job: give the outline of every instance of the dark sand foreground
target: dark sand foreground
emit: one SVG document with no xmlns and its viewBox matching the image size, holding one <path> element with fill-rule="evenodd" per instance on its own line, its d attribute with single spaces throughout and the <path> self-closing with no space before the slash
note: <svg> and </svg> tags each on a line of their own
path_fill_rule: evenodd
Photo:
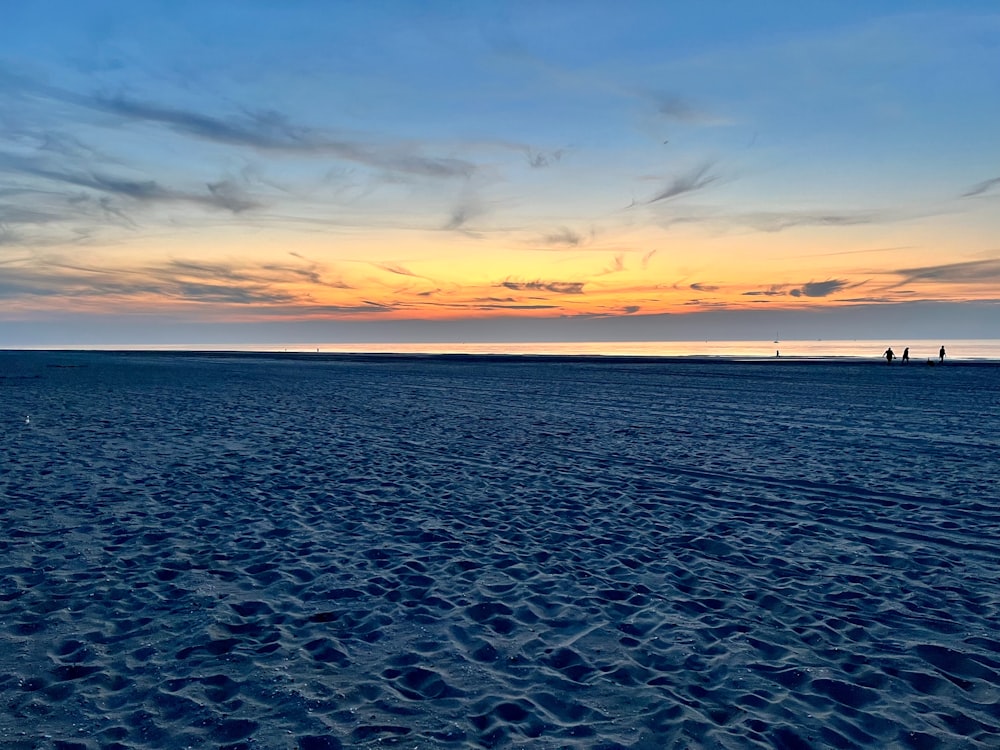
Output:
<svg viewBox="0 0 1000 750">
<path fill-rule="evenodd" d="M 473 358 L 312 357 L 0 352 L 0 750 L 28 748 L 543 748 L 999 748 L 1000 735 L 1000 366 L 886 367 L 884 363 L 538 361 Z"/>
</svg>

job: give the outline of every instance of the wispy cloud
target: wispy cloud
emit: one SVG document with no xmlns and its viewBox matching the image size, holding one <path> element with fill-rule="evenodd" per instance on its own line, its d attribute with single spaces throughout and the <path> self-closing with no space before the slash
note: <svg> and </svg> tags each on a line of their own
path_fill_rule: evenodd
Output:
<svg viewBox="0 0 1000 750">
<path fill-rule="evenodd" d="M 124 198 L 141 203 L 185 202 L 238 213 L 258 207 L 258 203 L 242 193 L 236 184 L 227 180 L 206 184 L 204 193 L 169 188 L 152 179 L 136 179 L 114 175 L 95 170 L 69 169 L 51 163 L 48 159 L 0 151 L 0 174 L 6 174 L 12 177 L 31 177 L 52 183 L 87 189 L 113 197 Z"/>
<path fill-rule="evenodd" d="M 578 247 L 583 241 L 583 237 L 577 232 L 565 227 L 560 227 L 558 230 L 548 233 L 541 238 L 541 243 L 545 245 L 560 245 L 572 247 Z"/>
<path fill-rule="evenodd" d="M 326 320 L 332 317 L 359 317 L 366 318 L 373 314 L 380 314 L 392 312 L 399 309 L 397 305 L 367 300 L 359 304 L 347 305 L 314 304 L 307 301 L 292 305 L 270 305 L 253 307 L 251 313 L 248 317 L 257 318 L 321 319 Z"/>
<path fill-rule="evenodd" d="M 962 194 L 962 197 L 972 197 L 981 195 L 991 191 L 995 188 L 1000 187 L 1000 177 L 998 177 L 978 183 Z"/>
<path fill-rule="evenodd" d="M 657 115 L 669 121 L 689 125 L 718 125 L 727 123 L 725 119 L 711 112 L 691 98 L 665 92 L 650 91 L 645 93 L 645 98 L 652 102 Z"/>
<path fill-rule="evenodd" d="M 550 310 L 555 309 L 559 306 L 552 304 L 483 304 L 474 306 L 478 310 L 484 311 L 495 310 Z M 468 309 L 468 305 L 464 304 L 455 304 L 448 306 L 457 309 Z"/>
<path fill-rule="evenodd" d="M 682 195 L 702 190 L 720 179 L 719 175 L 713 172 L 711 163 L 705 163 L 683 174 L 676 176 L 652 197 L 643 202 L 647 205 L 672 199 Z"/>
<path fill-rule="evenodd" d="M 454 207 L 447 221 L 443 227 L 444 230 L 461 232 L 470 236 L 478 236 L 468 228 L 471 221 L 486 214 L 486 210 L 480 198 L 471 190 L 466 192 Z"/>
<path fill-rule="evenodd" d="M 345 161 L 388 172 L 432 178 L 469 178 L 476 170 L 476 165 L 458 157 L 425 155 L 417 143 L 399 140 L 390 141 L 335 134 L 328 129 L 312 128 L 293 123 L 286 115 L 276 111 L 241 112 L 223 116 L 186 108 L 132 98 L 124 94 L 80 93 L 48 84 L 8 69 L 0 68 L 0 93 L 26 100 L 46 100 L 115 117 L 124 122 L 159 124 L 174 132 L 209 142 L 263 151 L 305 156 L 327 155 Z M 51 147 L 65 149 L 71 147 L 78 152 L 87 147 L 63 135 L 51 135 Z M 543 156 L 543 162 L 557 158 L 551 154 Z"/>
<path fill-rule="evenodd" d="M 815 298 L 822 298 L 830 296 L 842 290 L 860 285 L 841 279 L 832 279 L 819 282 L 812 281 L 790 288 L 788 284 L 774 284 L 764 289 L 752 290 L 742 292 L 742 296 L 755 297 L 772 297 L 785 296 Z"/>
<path fill-rule="evenodd" d="M 266 272 L 286 276 L 319 286 L 342 289 L 350 289 L 354 287 L 341 280 L 327 280 L 320 270 L 318 264 L 310 263 L 308 267 L 303 268 L 296 265 L 272 263 L 265 263 L 260 266 Z M 294 257 L 302 257 L 295 253 L 288 253 Z"/>
<path fill-rule="evenodd" d="M 177 281 L 175 288 L 176 296 L 187 301 L 195 301 L 203 303 L 219 303 L 243 305 L 264 303 L 271 304 L 291 303 L 298 299 L 294 295 L 268 288 L 255 288 L 222 284 L 202 283 L 186 281 Z"/>
<path fill-rule="evenodd" d="M 452 157 L 426 156 L 409 143 L 380 144 L 346 137 L 336 137 L 321 130 L 295 125 L 283 114 L 272 111 L 245 113 L 224 118 L 195 111 L 129 99 L 121 95 L 111 97 L 66 95 L 64 99 L 82 106 L 117 116 L 125 120 L 158 123 L 180 133 L 213 142 L 262 150 L 304 155 L 328 155 L 347 161 L 386 171 L 433 178 L 468 178 L 475 172 L 475 165 L 465 160 Z"/>
<path fill-rule="evenodd" d="M 565 152 L 565 149 L 556 149 L 547 151 L 525 148 L 525 155 L 529 166 L 535 169 L 539 169 L 549 167 L 560 162 Z"/>
<path fill-rule="evenodd" d="M 993 258 L 984 260 L 900 269 L 894 273 L 904 277 L 905 281 L 921 281 L 944 282 L 971 284 L 994 284 L 1000 281 L 1000 258 Z"/>
<path fill-rule="evenodd" d="M 755 212 L 738 215 L 735 219 L 738 223 L 743 223 L 757 230 L 767 232 L 780 232 L 787 229 L 805 226 L 823 226 L 832 227 L 865 225 L 887 220 L 891 218 L 889 214 L 875 210 L 865 210 L 863 211 L 837 212 Z"/>
<path fill-rule="evenodd" d="M 693 283 L 689 285 L 691 290 L 707 292 L 717 291 L 719 288 L 718 286 L 701 283 Z"/>
<path fill-rule="evenodd" d="M 710 206 L 685 206 L 682 211 L 666 212 L 659 220 L 660 225 L 666 227 L 687 224 L 712 226 L 722 231 L 750 230 L 768 233 L 777 233 L 804 227 L 846 228 L 860 226 L 900 223 L 946 213 L 946 208 L 917 207 L 908 209 L 890 208 L 814 210 L 802 211 L 747 211 L 731 210 Z"/>
<path fill-rule="evenodd" d="M 850 283 L 845 280 L 836 279 L 819 282 L 809 282 L 797 288 L 790 290 L 789 294 L 794 297 L 801 297 L 820 298 L 827 297 L 849 287 Z"/>
<path fill-rule="evenodd" d="M 288 264 L 260 264 L 216 261 L 210 262 L 175 259 L 164 263 L 139 266 L 130 269 L 110 268 L 73 263 L 53 255 L 38 261 L 13 262 L 4 268 L 0 297 L 55 297 L 102 300 L 133 300 L 141 298 L 148 304 L 177 302 L 243 305 L 310 305 L 310 299 L 300 289 L 303 282 L 331 288 L 349 288 L 340 281 L 326 282 L 316 269 Z"/>
<path fill-rule="evenodd" d="M 393 263 L 373 263 L 374 266 L 392 274 L 416 278 L 422 278 L 420 275 L 399 264 Z"/>
<path fill-rule="evenodd" d="M 524 282 L 520 282 L 507 280 L 500 283 L 499 286 L 516 291 L 545 291 L 558 294 L 562 294 L 575 295 L 583 293 L 584 282 L 575 282 L 543 281 L 539 280 Z"/>
<path fill-rule="evenodd" d="M 215 262 L 193 261 L 174 259 L 162 265 L 146 269 L 145 273 L 154 277 L 170 279 L 178 278 L 207 280 L 211 282 L 244 283 L 267 285 L 304 282 L 318 286 L 341 289 L 353 288 L 340 280 L 330 281 L 325 278 L 315 263 L 308 263 L 305 267 L 289 263 L 271 263 L 251 264 L 219 261 Z"/>
<path fill-rule="evenodd" d="M 621 272 L 625 270 L 625 256 L 622 252 L 614 256 L 610 265 L 601 271 L 599 275 L 607 275 Z"/>
<path fill-rule="evenodd" d="M 743 296 L 761 296 L 766 297 L 783 296 L 787 294 L 786 290 L 787 286 L 785 285 L 772 285 L 766 289 L 760 290 L 751 290 L 742 293 Z"/>
</svg>

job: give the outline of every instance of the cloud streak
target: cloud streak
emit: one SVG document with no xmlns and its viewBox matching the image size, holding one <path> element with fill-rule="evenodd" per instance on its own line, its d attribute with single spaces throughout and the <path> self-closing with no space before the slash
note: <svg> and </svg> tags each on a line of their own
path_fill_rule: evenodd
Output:
<svg viewBox="0 0 1000 750">
<path fill-rule="evenodd" d="M 834 279 L 820 282 L 809 282 L 798 288 L 793 289 L 788 293 L 794 297 L 824 298 L 832 295 L 850 286 L 849 281 L 838 279 Z"/>
<path fill-rule="evenodd" d="M 566 227 L 562 227 L 557 230 L 543 236 L 541 239 L 542 244 L 547 245 L 559 245 L 571 247 L 578 247 L 583 241 L 582 235 Z"/>
<path fill-rule="evenodd" d="M 761 290 L 754 290 L 743 292 L 741 296 L 748 296 L 752 297 L 759 296 L 768 297 L 783 296 L 787 294 L 785 285 L 773 285 L 768 288 Z"/>
<path fill-rule="evenodd" d="M 1000 257 L 983 260 L 901 269 L 894 272 L 905 279 L 903 283 L 916 281 L 935 282 L 944 282 L 968 284 L 994 284 L 1000 281 Z"/>
<path fill-rule="evenodd" d="M 647 96 L 653 102 L 657 115 L 669 121 L 687 125 L 699 125 L 703 126 L 724 124 L 725 120 L 713 114 L 692 100 L 678 95 L 660 92 L 651 92 Z"/>
<path fill-rule="evenodd" d="M 519 282 L 507 280 L 497 285 L 501 287 L 516 291 L 544 291 L 557 294 L 576 295 L 583 294 L 583 289 L 585 282 L 573 282 L 543 281 L 539 280 L 524 282 Z"/>
<path fill-rule="evenodd" d="M 719 176 L 712 172 L 712 163 L 705 163 L 689 171 L 674 178 L 652 197 L 645 201 L 646 205 L 667 201 L 680 196 L 702 190 L 719 180 Z"/>
<path fill-rule="evenodd" d="M 1000 187 L 1000 177 L 996 177 L 979 183 L 973 186 L 967 191 L 962 193 L 962 197 L 975 197 L 990 192 L 995 188 Z"/>
<path fill-rule="evenodd" d="M 226 117 L 220 117 L 193 110 L 136 100 L 122 95 L 84 95 L 8 73 L 0 79 L 8 91 L 32 97 L 40 97 L 113 116 L 126 121 L 159 124 L 177 133 L 215 143 L 302 156 L 327 155 L 346 161 L 385 171 L 432 178 L 469 178 L 476 170 L 475 164 L 460 158 L 427 156 L 406 143 L 387 144 L 367 143 L 361 140 L 334 136 L 326 131 L 295 125 L 284 115 L 274 111 L 252 112 Z"/>
<path fill-rule="evenodd" d="M 51 165 L 44 159 L 5 152 L 0 152 L 0 174 L 5 173 L 13 177 L 32 177 L 52 183 L 87 189 L 113 197 L 124 198 L 140 203 L 159 203 L 182 202 L 238 213 L 259 207 L 259 203 L 242 194 L 237 185 L 227 180 L 206 184 L 204 192 L 185 191 L 166 187 L 157 181 L 126 178 L 94 170 L 90 171 L 68 169 Z"/>
<path fill-rule="evenodd" d="M 844 227 L 876 223 L 890 218 L 886 213 L 873 210 L 850 212 L 758 212 L 746 214 L 737 217 L 738 221 L 760 231 L 777 233 L 788 229 L 807 226 Z"/>
<path fill-rule="evenodd" d="M 324 281 L 317 269 L 278 264 L 246 264 L 177 260 L 161 264 L 142 266 L 130 270 L 101 268 L 69 263 L 58 258 L 51 257 L 32 262 L 15 262 L 5 266 L 0 289 L 0 298 L 44 298 L 141 300 L 152 305 L 173 302 L 246 306 L 255 305 L 290 305 L 311 307 L 310 299 L 298 288 L 303 282 L 334 289 L 350 288 L 344 283 Z"/>
<path fill-rule="evenodd" d="M 843 279 L 832 279 L 818 282 L 812 281 L 791 288 L 786 284 L 774 284 L 765 289 L 753 290 L 742 292 L 742 296 L 753 297 L 774 297 L 789 296 L 797 298 L 823 298 L 831 296 L 841 291 L 858 285 Z"/>
</svg>

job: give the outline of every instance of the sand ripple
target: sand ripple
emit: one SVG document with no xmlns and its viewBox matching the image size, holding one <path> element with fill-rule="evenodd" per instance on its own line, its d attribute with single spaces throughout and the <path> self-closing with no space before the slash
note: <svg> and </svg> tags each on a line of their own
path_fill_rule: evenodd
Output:
<svg viewBox="0 0 1000 750">
<path fill-rule="evenodd" d="M 1000 377 L 993 367 L 887 368 L 870 365 L 562 362 L 356 358 L 53 354 L 0 354 L 8 375 L 1 382 L 0 730 L 2 748 L 459 748 L 994 748 L 1000 746 Z"/>
</svg>

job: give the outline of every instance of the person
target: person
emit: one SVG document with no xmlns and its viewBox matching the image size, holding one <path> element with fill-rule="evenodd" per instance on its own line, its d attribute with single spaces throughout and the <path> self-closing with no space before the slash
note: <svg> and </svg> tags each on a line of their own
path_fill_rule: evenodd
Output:
<svg viewBox="0 0 1000 750">
<path fill-rule="evenodd" d="M 890 346 L 884 353 L 883 356 L 887 359 L 887 364 L 891 364 L 892 361 L 895 355 Z"/>
<path fill-rule="evenodd" d="M 908 348 L 904 348 L 903 355 L 902 353 L 901 361 L 903 364 L 908 363 L 910 358 L 909 355 L 909 348 L 907 347 Z"/>
<path fill-rule="evenodd" d="M 944 361 L 946 352 L 944 346 L 941 346 L 940 350 L 939 351 L 939 360 L 942 364 Z"/>
</svg>

